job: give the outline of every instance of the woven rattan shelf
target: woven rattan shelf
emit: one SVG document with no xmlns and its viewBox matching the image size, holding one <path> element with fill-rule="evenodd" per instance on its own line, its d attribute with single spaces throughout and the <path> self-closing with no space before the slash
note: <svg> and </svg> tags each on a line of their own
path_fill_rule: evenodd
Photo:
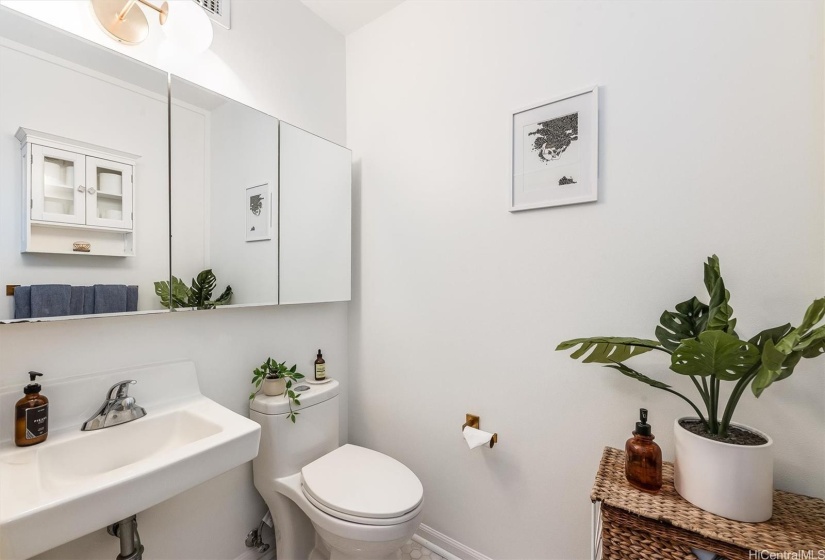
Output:
<svg viewBox="0 0 825 560">
<path fill-rule="evenodd" d="M 608 447 L 604 451 L 590 498 L 601 505 L 601 536 L 602 556 L 603 560 L 634 559 L 695 559 L 692 548 L 713 552 L 730 560 L 771 558 L 825 558 L 825 502 L 819 499 L 775 490 L 773 518 L 765 523 L 743 523 L 729 520 L 706 512 L 690 504 L 677 494 L 673 485 L 673 464 L 663 463 L 663 486 L 659 494 L 648 494 L 632 488 L 624 478 L 624 452 Z"/>
</svg>

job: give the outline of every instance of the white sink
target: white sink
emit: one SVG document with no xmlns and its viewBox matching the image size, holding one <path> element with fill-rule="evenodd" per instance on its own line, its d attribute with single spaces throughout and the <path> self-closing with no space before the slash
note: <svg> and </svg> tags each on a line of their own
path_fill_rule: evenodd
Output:
<svg viewBox="0 0 825 560">
<path fill-rule="evenodd" d="M 167 402 L 153 404 L 151 398 L 136 401 L 148 411 L 146 416 L 128 423 L 89 432 L 80 432 L 80 422 L 73 428 L 50 434 L 45 443 L 21 449 L 8 443 L 0 447 L 0 558 L 7 560 L 28 558 L 140 512 L 194 486 L 253 459 L 257 455 L 261 426 L 190 389 L 189 393 L 169 402 L 169 394 L 163 395 Z M 50 397 L 52 409 L 55 405 L 55 397 L 47 393 L 44 385 L 44 394 Z M 102 403 L 106 384 L 98 393 Z"/>
</svg>

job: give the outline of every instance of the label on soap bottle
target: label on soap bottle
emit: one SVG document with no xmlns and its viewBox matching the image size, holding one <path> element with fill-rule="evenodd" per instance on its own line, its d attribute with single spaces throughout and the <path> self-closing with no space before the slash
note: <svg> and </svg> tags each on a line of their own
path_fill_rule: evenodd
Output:
<svg viewBox="0 0 825 560">
<path fill-rule="evenodd" d="M 26 409 L 25 413 L 26 439 L 34 439 L 42 436 L 48 432 L 48 404 Z"/>
<path fill-rule="evenodd" d="M 326 377 L 326 373 L 325 364 L 315 364 L 315 379 L 321 381 L 319 380 L 324 380 Z"/>
</svg>

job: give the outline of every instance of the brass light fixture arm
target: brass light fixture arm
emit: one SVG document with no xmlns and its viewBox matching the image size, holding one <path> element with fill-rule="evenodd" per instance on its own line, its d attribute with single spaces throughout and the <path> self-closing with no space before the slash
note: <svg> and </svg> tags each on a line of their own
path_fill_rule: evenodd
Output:
<svg viewBox="0 0 825 560">
<path fill-rule="evenodd" d="M 138 3 L 139 3 L 158 12 L 160 24 L 163 25 L 167 20 L 169 12 L 168 2 L 164 2 L 159 8 L 146 0 L 128 0 L 117 16 L 118 20 L 123 21 L 130 10 Z"/>
</svg>

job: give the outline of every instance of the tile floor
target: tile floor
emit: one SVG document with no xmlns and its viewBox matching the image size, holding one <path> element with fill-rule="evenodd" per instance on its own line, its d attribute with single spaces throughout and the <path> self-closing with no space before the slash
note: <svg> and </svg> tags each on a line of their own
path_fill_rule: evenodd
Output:
<svg viewBox="0 0 825 560">
<path fill-rule="evenodd" d="M 399 550 L 399 560 L 443 560 L 445 558 L 425 548 L 417 542 L 410 540 Z"/>
</svg>

